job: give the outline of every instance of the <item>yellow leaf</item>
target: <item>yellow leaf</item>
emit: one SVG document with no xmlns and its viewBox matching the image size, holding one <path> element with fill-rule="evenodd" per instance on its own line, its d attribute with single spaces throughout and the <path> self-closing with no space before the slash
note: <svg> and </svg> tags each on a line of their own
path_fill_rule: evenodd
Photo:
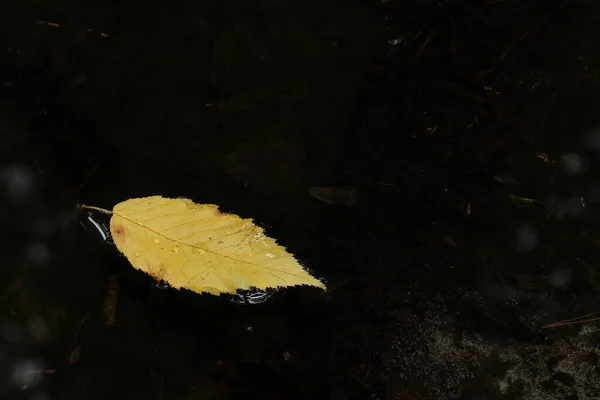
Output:
<svg viewBox="0 0 600 400">
<path fill-rule="evenodd" d="M 110 223 L 110 229 L 114 243 L 135 268 L 145 272 L 156 279 L 165 281 L 175 288 L 184 288 L 199 293 L 235 293 L 239 289 L 262 289 L 303 285 L 315 286 L 325 290 L 325 285 L 305 271 L 295 258 L 273 239 L 266 236 L 262 228 L 254 225 L 251 219 L 242 219 L 236 215 L 219 212 L 218 206 L 211 204 L 197 204 L 188 199 L 153 196 L 149 197 L 129 199 L 114 206 Z M 85 208 L 107 211 L 96 207 L 84 206 Z"/>
</svg>

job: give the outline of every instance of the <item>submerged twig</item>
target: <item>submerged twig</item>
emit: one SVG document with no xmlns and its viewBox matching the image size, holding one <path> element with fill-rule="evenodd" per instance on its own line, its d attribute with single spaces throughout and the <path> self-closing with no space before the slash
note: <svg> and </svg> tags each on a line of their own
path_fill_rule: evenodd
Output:
<svg viewBox="0 0 600 400">
<path fill-rule="evenodd" d="M 435 36 L 436 32 L 436 31 L 435 27 L 426 38 L 420 47 L 415 57 L 414 61 L 417 62 L 420 56 L 424 51 L 431 41 Z"/>
<path fill-rule="evenodd" d="M 110 326 L 114 326 L 116 319 L 116 312 L 118 299 L 119 289 L 119 276 L 115 274 L 109 277 L 108 285 L 103 311 L 105 318 L 105 323 Z"/>
<path fill-rule="evenodd" d="M 492 74 L 501 62 L 519 45 L 529 36 L 535 31 L 543 24 L 545 23 L 556 13 L 563 7 L 567 5 L 572 0 L 566 0 L 559 6 L 553 10 L 540 20 L 524 33 L 521 36 L 515 43 L 509 46 L 492 67 L 488 70 L 488 74 Z"/>
<path fill-rule="evenodd" d="M 598 313 L 599 312 L 594 312 L 578 317 L 571 319 L 556 322 L 542 326 L 541 327 L 542 329 L 551 328 L 570 325 L 572 324 L 589 322 L 600 321 L 600 317 L 588 318 Z"/>
</svg>

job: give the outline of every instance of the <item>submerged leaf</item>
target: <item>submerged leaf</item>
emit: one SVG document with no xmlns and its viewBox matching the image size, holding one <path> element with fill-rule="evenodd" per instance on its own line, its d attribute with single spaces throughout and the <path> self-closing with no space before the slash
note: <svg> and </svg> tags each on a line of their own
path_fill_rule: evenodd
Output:
<svg viewBox="0 0 600 400">
<path fill-rule="evenodd" d="M 253 224 L 251 219 L 242 219 L 236 215 L 219 212 L 218 206 L 211 204 L 197 204 L 188 199 L 176 199 L 154 196 L 127 200 L 114 206 L 110 223 L 110 228 L 114 243 L 136 269 L 142 270 L 156 279 L 165 281 L 175 288 L 184 288 L 199 293 L 205 292 L 214 294 L 231 293 L 252 288 L 262 289 L 303 285 L 315 286 L 325 290 L 325 285 L 305 271 L 295 258 L 273 239 L 266 236 L 263 229 Z"/>
<path fill-rule="evenodd" d="M 528 198 L 522 197 L 510 194 L 509 196 L 513 204 L 520 207 L 529 207 L 535 204 L 540 204 L 539 200 Z"/>
<path fill-rule="evenodd" d="M 349 207 L 353 207 L 356 205 L 357 195 L 356 189 L 352 187 L 311 187 L 308 191 L 310 196 L 325 203 L 332 205 L 343 205 Z"/>
</svg>

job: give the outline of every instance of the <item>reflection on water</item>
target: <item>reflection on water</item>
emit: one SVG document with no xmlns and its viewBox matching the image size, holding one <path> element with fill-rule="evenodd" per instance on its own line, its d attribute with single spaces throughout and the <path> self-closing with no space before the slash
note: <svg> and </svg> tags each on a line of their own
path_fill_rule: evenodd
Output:
<svg viewBox="0 0 600 400">
<path fill-rule="evenodd" d="M 275 289 L 259 290 L 254 288 L 249 290 L 240 290 L 235 294 L 230 297 L 230 302 L 237 305 L 254 305 L 263 303 L 273 296 L 279 289 Z M 169 290 L 174 288 L 167 282 L 161 280 L 154 285 L 157 289 L 164 290 Z"/>
<path fill-rule="evenodd" d="M 254 305 L 263 303 L 273 296 L 278 289 L 268 289 L 264 291 L 255 289 L 251 289 L 253 290 L 240 291 L 230 299 L 231 302 L 238 305 Z"/>
<path fill-rule="evenodd" d="M 103 242 L 107 243 L 111 243 L 111 239 L 109 226 L 107 221 L 101 221 L 96 218 L 92 212 L 87 212 L 84 220 L 80 220 L 80 224 L 87 233 L 91 235 L 98 234 Z"/>
</svg>

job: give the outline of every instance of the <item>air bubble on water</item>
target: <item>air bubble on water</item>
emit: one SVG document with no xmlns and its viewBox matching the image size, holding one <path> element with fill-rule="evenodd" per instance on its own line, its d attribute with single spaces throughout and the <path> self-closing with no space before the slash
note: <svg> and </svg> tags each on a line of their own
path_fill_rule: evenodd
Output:
<svg viewBox="0 0 600 400">
<path fill-rule="evenodd" d="M 388 44 L 392 45 L 393 46 L 397 46 L 401 44 L 405 43 L 406 39 L 402 37 L 398 37 L 398 38 L 388 40 Z"/>
<path fill-rule="evenodd" d="M 33 242 L 27 250 L 27 255 L 30 262 L 35 265 L 42 265 L 48 262 L 50 258 L 50 251 L 48 247 L 44 243 L 40 242 Z"/>
<path fill-rule="evenodd" d="M 570 282 L 572 278 L 572 272 L 568 269 L 564 268 L 554 269 L 550 275 L 548 280 L 551 285 L 558 288 L 563 288 L 567 286 Z"/>
<path fill-rule="evenodd" d="M 12 380 L 15 385 L 20 387 L 33 385 L 39 383 L 41 380 L 42 375 L 36 372 L 44 369 L 43 364 L 39 360 L 31 359 L 23 359 L 18 361 L 13 365 L 12 376 Z"/>
<path fill-rule="evenodd" d="M 30 336 L 34 341 L 39 342 L 45 340 L 48 336 L 49 331 L 47 326 L 43 319 L 38 316 L 33 316 L 29 321 L 29 332 Z"/>
<path fill-rule="evenodd" d="M 35 175 L 28 167 L 14 165 L 3 169 L 0 173 L 0 182 L 5 186 L 8 193 L 15 201 L 23 200 L 32 195 L 35 189 Z"/>
<path fill-rule="evenodd" d="M 567 174 L 572 175 L 577 175 L 583 173 L 588 167 L 588 162 L 586 158 L 577 153 L 572 153 L 561 156 L 561 167 Z"/>
<path fill-rule="evenodd" d="M 538 233 L 535 229 L 528 225 L 523 225 L 518 229 L 516 236 L 516 248 L 520 251 L 526 252 L 534 249 L 538 245 L 539 241 Z"/>
</svg>

